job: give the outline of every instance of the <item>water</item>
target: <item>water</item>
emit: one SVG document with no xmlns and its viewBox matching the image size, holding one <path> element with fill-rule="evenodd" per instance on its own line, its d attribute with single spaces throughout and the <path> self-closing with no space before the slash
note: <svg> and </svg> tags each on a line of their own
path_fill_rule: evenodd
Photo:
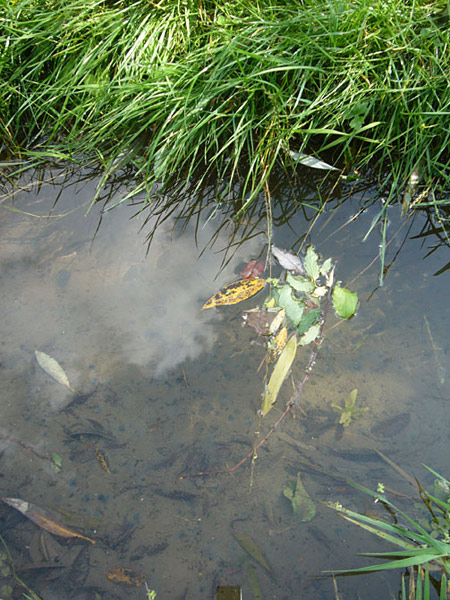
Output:
<svg viewBox="0 0 450 600">
<path fill-rule="evenodd" d="M 358 193 L 334 211 L 325 211 L 313 228 L 310 240 L 324 257 L 331 256 L 337 261 L 337 277 L 361 298 L 357 318 L 341 324 L 331 315 L 326 328 L 326 339 L 302 398 L 301 409 L 288 418 L 259 452 L 252 469 L 248 462 L 231 475 L 192 478 L 185 475 L 231 467 L 249 452 L 258 426 L 257 412 L 264 386 L 261 365 L 265 348 L 250 328 L 241 327 L 241 305 L 201 312 L 202 303 L 222 285 L 237 278 L 248 259 L 263 257 L 266 225 L 256 211 L 241 225 L 245 240 L 237 245 L 237 229 L 226 217 L 178 219 L 176 211 L 155 229 L 156 217 L 124 205 L 104 214 L 98 206 L 86 215 L 97 181 L 86 176 L 68 182 L 27 186 L 2 202 L 0 255 L 2 276 L 1 420 L 0 433 L 2 496 L 18 498 L 48 509 L 53 519 L 96 540 L 95 545 L 80 540 L 72 547 L 60 537 L 52 537 L 5 505 L 2 509 L 1 533 L 9 547 L 21 577 L 45 599 L 145 598 L 145 588 L 111 582 L 106 576 L 111 569 L 127 568 L 142 574 L 159 599 L 215 598 L 216 585 L 241 585 L 245 600 L 254 597 L 250 588 L 253 564 L 264 599 L 334 598 L 333 584 L 322 572 L 370 564 L 356 553 L 391 549 L 341 519 L 320 501 L 335 501 L 368 514 L 382 514 L 377 506 L 345 484 L 347 477 L 375 490 L 379 481 L 411 498 L 417 494 L 413 487 L 373 451 L 374 446 L 409 473 L 429 485 L 433 479 L 422 467 L 423 462 L 447 476 L 448 342 L 446 333 L 450 316 L 446 247 L 433 248 L 436 237 L 419 235 L 427 224 L 423 215 L 405 224 L 396 207 L 389 209 L 387 268 L 384 286 L 378 286 L 380 229 L 362 241 L 378 209 Z M 341 579 L 337 582 L 343 598 L 393 598 L 400 588 L 399 574 Z M 304 235 L 314 213 L 297 213 L 285 224 L 282 191 L 275 209 L 274 244 L 287 249 Z M 298 473 L 317 507 L 317 515 L 310 523 L 298 523 L 282 490 Z M 344 430 L 337 426 L 339 414 L 331 405 L 342 405 L 355 387 L 366 413 Z M 56 382 L 36 364 L 35 349 L 54 357 L 65 369 L 74 392 Z M 233 534 L 251 536 L 271 565 L 270 575 L 241 548 Z M 309 355 L 308 347 L 299 354 L 292 372 L 298 383 Z M 281 408 L 290 396 L 292 384 L 286 381 L 279 402 Z M 111 190 L 112 200 L 127 192 L 124 183 Z M 273 409 L 262 428 L 266 432 L 279 414 Z M 61 456 L 63 469 L 55 473 L 52 455 Z M 263 300 L 260 295 L 244 304 L 249 309 Z M 65 173 L 53 170 L 56 180 Z M 153 231 L 150 249 L 146 237 Z"/>
</svg>

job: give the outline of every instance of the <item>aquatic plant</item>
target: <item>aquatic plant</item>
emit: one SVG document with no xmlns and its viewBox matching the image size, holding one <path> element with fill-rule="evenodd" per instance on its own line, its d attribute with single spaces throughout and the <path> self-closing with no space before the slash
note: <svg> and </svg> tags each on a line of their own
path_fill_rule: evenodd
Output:
<svg viewBox="0 0 450 600">
<path fill-rule="evenodd" d="M 406 3 L 401 0 L 379 1 L 304 0 L 301 4 L 280 0 L 253 3 L 247 0 L 167 2 L 75 0 L 64 2 L 30 0 L 0 1 L 0 140 L 11 156 L 31 164 L 51 159 L 103 165 L 105 182 L 113 173 L 132 166 L 137 184 L 128 196 L 145 191 L 149 200 L 154 189 L 175 180 L 195 181 L 197 188 L 214 175 L 218 201 L 226 200 L 239 182 L 240 203 L 236 210 L 245 211 L 269 182 L 270 173 L 279 166 L 293 173 L 300 163 L 323 169 L 324 174 L 351 176 L 367 166 L 377 178 L 385 201 L 381 204 L 377 219 L 385 220 L 389 202 L 402 198 L 405 209 L 432 206 L 437 223 L 446 224 L 449 133 L 447 122 L 450 104 L 450 32 L 448 10 L 442 0 Z"/>
<path fill-rule="evenodd" d="M 362 407 L 357 404 L 357 398 L 358 390 L 354 388 L 350 393 L 346 399 L 343 406 L 332 403 L 331 406 L 340 413 L 339 422 L 344 428 L 349 427 L 352 421 L 357 419 L 361 417 L 368 409 L 368 407 Z"/>
<path fill-rule="evenodd" d="M 362 556 L 384 559 L 383 563 L 334 573 L 334 574 L 353 573 L 366 573 L 407 568 L 411 569 L 409 597 L 406 593 L 404 579 L 402 579 L 402 598 L 414 598 L 418 600 L 430 597 L 430 572 L 432 568 L 440 574 L 439 591 L 441 600 L 448 598 L 448 582 L 450 574 L 450 481 L 428 467 L 426 467 L 436 478 L 431 492 L 426 490 L 417 482 L 421 503 L 414 506 L 420 511 L 418 516 L 412 517 L 389 500 L 383 484 L 379 484 L 376 492 L 350 481 L 352 486 L 375 499 L 374 501 L 385 508 L 391 519 L 387 520 L 380 517 L 372 517 L 344 508 L 339 502 L 327 504 L 348 521 L 403 549 L 400 550 L 380 553 L 364 552 Z"/>
</svg>

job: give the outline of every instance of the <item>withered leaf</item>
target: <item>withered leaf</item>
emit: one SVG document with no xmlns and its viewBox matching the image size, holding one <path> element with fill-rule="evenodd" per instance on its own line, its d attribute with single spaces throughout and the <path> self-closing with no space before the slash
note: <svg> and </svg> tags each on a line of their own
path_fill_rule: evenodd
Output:
<svg viewBox="0 0 450 600">
<path fill-rule="evenodd" d="M 233 536 L 242 548 L 253 558 L 265 569 L 270 573 L 272 573 L 272 570 L 261 550 L 257 544 L 250 535 L 243 533 L 233 532 Z"/>
<path fill-rule="evenodd" d="M 86 540 L 95 545 L 95 541 L 88 537 L 71 530 L 62 525 L 59 524 L 50 517 L 48 511 L 40 507 L 17 498 L 10 498 L 2 497 L 3 502 L 16 509 L 41 528 L 53 534 L 68 538 L 74 537 Z"/>
<path fill-rule="evenodd" d="M 272 322 L 274 321 L 277 316 L 277 312 L 273 312 L 263 309 L 251 309 L 253 310 L 244 311 L 243 315 L 245 323 L 250 327 L 255 330 L 258 335 L 270 335 Z"/>
<path fill-rule="evenodd" d="M 288 331 L 287 327 L 283 327 L 277 334 L 273 339 L 273 343 L 272 345 L 270 358 L 273 360 L 276 360 L 277 356 L 282 352 L 286 345 L 288 336 Z"/>
<path fill-rule="evenodd" d="M 141 586 L 145 581 L 145 576 L 140 572 L 125 568 L 119 568 L 117 569 L 110 569 L 107 573 L 107 578 L 112 581 L 116 583 L 124 583 L 129 585 L 133 585 L 137 587 Z"/>
<path fill-rule="evenodd" d="M 260 411 L 263 417 L 269 412 L 276 401 L 281 387 L 290 370 L 296 354 L 297 346 L 297 339 L 294 334 L 289 340 L 280 355 L 276 363 L 268 383 L 264 394 Z"/>
<path fill-rule="evenodd" d="M 108 460 L 103 452 L 98 448 L 96 448 L 96 457 L 100 464 L 102 468 L 108 475 L 111 473 Z"/>
<path fill-rule="evenodd" d="M 221 305 L 230 305 L 239 303 L 253 296 L 266 286 L 266 280 L 261 278 L 256 278 L 254 279 L 241 279 L 227 285 L 215 294 L 203 305 L 202 310 Z"/>
<path fill-rule="evenodd" d="M 35 355 L 38 363 L 41 368 L 49 375 L 55 380 L 59 383 L 66 386 L 69 390 L 74 391 L 71 386 L 69 382 L 68 378 L 64 370 L 58 362 L 47 354 L 41 351 L 35 350 Z"/>
</svg>

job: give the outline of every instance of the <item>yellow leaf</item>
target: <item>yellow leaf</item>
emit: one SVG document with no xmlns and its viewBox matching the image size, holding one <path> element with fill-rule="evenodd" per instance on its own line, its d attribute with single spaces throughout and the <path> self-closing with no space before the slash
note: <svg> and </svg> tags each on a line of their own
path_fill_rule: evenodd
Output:
<svg viewBox="0 0 450 600">
<path fill-rule="evenodd" d="M 272 344 L 271 353 L 270 357 L 273 362 L 286 346 L 288 333 L 287 327 L 283 327 L 274 338 Z"/>
<path fill-rule="evenodd" d="M 269 329 L 269 333 L 272 335 L 276 334 L 282 325 L 285 319 L 285 315 L 286 311 L 283 307 L 281 310 L 280 309 L 271 323 Z"/>
<path fill-rule="evenodd" d="M 232 305 L 243 301 L 251 297 L 265 287 L 266 283 L 266 279 L 256 278 L 254 279 L 242 279 L 229 284 L 215 294 L 203 305 L 202 310 L 221 305 Z"/>
<path fill-rule="evenodd" d="M 294 334 L 287 343 L 276 363 L 263 397 L 261 412 L 262 416 L 264 416 L 269 412 L 276 401 L 281 387 L 290 370 L 296 354 L 297 346 L 297 338 Z"/>
</svg>

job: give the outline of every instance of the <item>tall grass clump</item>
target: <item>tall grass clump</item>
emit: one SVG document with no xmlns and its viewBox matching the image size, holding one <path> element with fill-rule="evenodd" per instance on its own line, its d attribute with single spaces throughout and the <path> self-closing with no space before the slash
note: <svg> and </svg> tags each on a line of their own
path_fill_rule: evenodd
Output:
<svg viewBox="0 0 450 600">
<path fill-rule="evenodd" d="M 263 188 L 274 168 L 294 169 L 301 153 L 323 158 L 345 171 L 368 167 L 377 174 L 385 195 L 390 199 L 399 198 L 413 175 L 418 176 L 422 202 L 442 203 L 449 176 L 450 56 L 450 32 L 448 12 L 442 1 L 368 0 L 305 0 L 296 2 L 279 0 L 163 0 L 156 2 L 141 0 L 0 0 L 0 133 L 3 149 L 27 162 L 55 157 L 103 165 L 106 179 L 115 170 L 131 164 L 136 172 L 136 192 L 182 178 L 200 184 L 213 175 L 224 200 L 238 182 L 243 210 Z M 412 204 L 415 196 L 411 193 L 405 197 Z"/>
<path fill-rule="evenodd" d="M 429 600 L 431 585 L 435 587 L 440 600 L 447 600 L 450 596 L 450 481 L 430 468 L 426 467 L 436 477 L 431 491 L 425 490 L 416 479 L 420 502 L 413 504 L 414 517 L 408 512 L 401 510 L 388 499 L 383 486 L 380 482 L 376 493 L 354 482 L 348 482 L 354 487 L 370 496 L 386 511 L 387 519 L 380 515 L 370 516 L 346 509 L 339 503 L 329 505 L 343 518 L 401 549 L 382 553 L 364 552 L 362 556 L 385 560 L 374 565 L 338 572 L 336 574 L 364 574 L 376 572 L 384 572 L 394 569 L 409 569 L 409 593 L 406 592 L 404 577 L 402 577 L 401 600 Z M 406 476 L 410 482 L 414 482 L 413 478 Z M 435 577 L 430 577 L 433 570 Z"/>
</svg>

